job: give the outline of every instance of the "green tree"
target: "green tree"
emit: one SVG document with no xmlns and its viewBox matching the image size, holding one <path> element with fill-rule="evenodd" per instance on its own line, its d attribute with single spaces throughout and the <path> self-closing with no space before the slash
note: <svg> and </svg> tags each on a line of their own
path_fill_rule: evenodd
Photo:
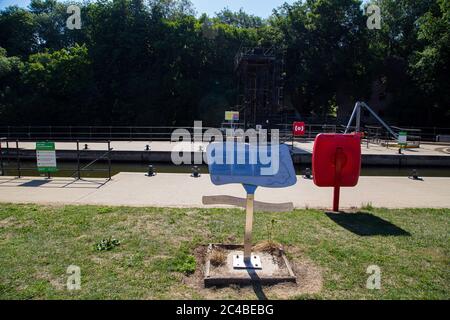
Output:
<svg viewBox="0 0 450 320">
<path fill-rule="evenodd" d="M 446 125 L 450 117 L 450 72 L 448 64 L 450 60 L 450 2 L 443 0 L 438 0 L 439 8 L 436 12 L 429 11 L 418 20 L 419 24 L 418 39 L 424 47 L 420 50 L 415 50 L 411 57 L 410 72 L 415 82 L 424 96 L 425 100 L 424 108 L 426 117 L 429 123 Z"/>
<path fill-rule="evenodd" d="M 362 97 L 367 93 L 367 85 L 361 85 L 361 80 L 365 78 L 366 74 L 365 58 L 367 57 L 367 41 L 365 21 L 361 8 L 361 2 L 354 0 L 309 0 L 304 2 L 297 2 L 291 5 L 285 4 L 276 11 L 271 22 L 283 35 L 283 40 L 287 54 L 286 58 L 288 71 L 286 85 L 288 101 L 302 114 L 319 114 L 324 116 L 330 112 L 332 106 L 336 100 L 337 93 L 341 91 L 351 95 L 355 98 Z"/>
<path fill-rule="evenodd" d="M 35 24 L 32 13 L 16 6 L 12 6 L 0 11 L 0 46 L 6 49 L 11 56 L 18 56 L 26 58 L 31 53 L 35 51 L 37 44 L 34 32 Z"/>
<path fill-rule="evenodd" d="M 86 46 L 77 46 L 52 52 L 46 52 L 30 55 L 29 59 L 21 66 L 21 81 L 24 85 L 22 91 L 25 97 L 22 101 L 19 112 L 22 121 L 26 123 L 46 125 L 58 123 L 62 125 L 90 123 L 100 116 L 95 108 L 94 99 L 96 94 L 91 67 Z"/>
</svg>

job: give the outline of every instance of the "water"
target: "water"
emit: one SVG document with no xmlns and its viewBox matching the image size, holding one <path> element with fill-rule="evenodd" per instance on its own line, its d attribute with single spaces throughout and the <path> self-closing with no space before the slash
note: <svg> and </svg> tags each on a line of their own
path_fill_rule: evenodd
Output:
<svg viewBox="0 0 450 320">
<path fill-rule="evenodd" d="M 407 177 L 411 174 L 412 168 L 382 167 L 363 167 L 361 171 L 361 176 L 403 176 Z M 148 170 L 148 164 L 138 163 L 112 162 L 111 174 L 114 175 L 120 172 L 139 172 L 146 173 Z M 177 166 L 165 163 L 152 163 L 157 173 L 174 173 L 187 174 L 192 172 L 190 165 L 185 165 Z M 431 168 L 417 167 L 418 175 L 425 177 L 450 177 L 450 167 Z M 63 177 L 68 177 L 72 176 L 76 177 L 76 170 L 77 166 L 76 162 L 58 162 L 58 172 L 52 174 L 52 176 Z M 108 176 L 108 164 L 104 163 L 96 163 L 88 168 L 96 171 L 86 171 L 82 172 L 82 177 L 89 177 L 102 178 Z M 36 168 L 36 163 L 32 161 L 21 161 L 21 176 L 37 176 L 41 175 Z M 11 162 L 5 165 L 5 175 L 13 176 L 17 175 L 17 166 L 15 162 Z M 303 174 L 306 166 L 296 166 L 296 174 Z M 207 173 L 208 169 L 206 165 L 200 165 L 200 173 Z M 82 163 L 81 166 L 85 165 L 88 163 Z"/>
</svg>

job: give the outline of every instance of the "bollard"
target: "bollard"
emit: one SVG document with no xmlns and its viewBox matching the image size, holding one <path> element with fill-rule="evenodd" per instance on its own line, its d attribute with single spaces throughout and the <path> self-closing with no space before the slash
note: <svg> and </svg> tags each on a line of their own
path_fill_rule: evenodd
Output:
<svg viewBox="0 0 450 320">
<path fill-rule="evenodd" d="M 192 172 L 191 177 L 198 178 L 200 177 L 200 170 L 198 166 L 193 166 L 191 170 L 192 170 Z"/>
<path fill-rule="evenodd" d="M 306 168 L 304 172 L 304 176 L 302 176 L 306 179 L 312 179 L 311 173 L 311 169 L 310 168 Z"/>
<path fill-rule="evenodd" d="M 423 178 L 419 177 L 418 171 L 415 169 L 414 168 L 411 172 L 410 176 L 407 178 L 413 179 L 411 180 L 416 180 L 423 181 Z"/>
<path fill-rule="evenodd" d="M 146 175 L 146 176 L 151 177 L 156 175 L 156 171 L 154 167 L 152 166 L 154 165 L 149 165 L 148 167 L 148 171 Z"/>
</svg>

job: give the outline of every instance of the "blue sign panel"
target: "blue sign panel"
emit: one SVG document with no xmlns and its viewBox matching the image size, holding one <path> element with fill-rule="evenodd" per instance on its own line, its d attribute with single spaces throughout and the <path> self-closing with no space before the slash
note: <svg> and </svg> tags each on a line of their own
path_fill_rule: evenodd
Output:
<svg viewBox="0 0 450 320">
<path fill-rule="evenodd" d="M 211 143 L 207 149 L 207 158 L 211 180 L 213 184 L 218 185 L 237 183 L 243 184 L 248 193 L 253 193 L 257 186 L 273 188 L 280 188 L 290 186 L 296 184 L 296 177 L 289 149 L 286 145 L 250 145 L 245 143 L 233 142 Z"/>
</svg>

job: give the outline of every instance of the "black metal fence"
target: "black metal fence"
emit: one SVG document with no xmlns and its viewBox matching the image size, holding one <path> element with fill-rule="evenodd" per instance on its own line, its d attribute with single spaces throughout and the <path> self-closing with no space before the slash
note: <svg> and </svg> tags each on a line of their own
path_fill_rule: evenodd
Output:
<svg viewBox="0 0 450 320">
<path fill-rule="evenodd" d="M 193 138 L 194 134 L 194 127 L 158 127 L 116 126 L 0 126 L 0 137 L 4 137 L 9 140 L 16 139 L 23 141 L 54 140 L 52 141 L 97 140 L 103 140 L 118 141 L 122 140 L 129 141 L 170 141 L 172 133 L 178 129 L 185 130 L 190 133 Z M 316 134 L 323 132 L 336 132 L 337 125 L 315 124 L 306 124 L 306 137 L 314 138 Z M 280 137 L 290 136 L 292 132 L 292 124 L 279 124 L 280 132 Z M 210 128 L 211 127 L 202 127 L 202 134 Z M 222 131 L 224 135 L 227 128 L 217 128 Z"/>
<path fill-rule="evenodd" d="M 57 141 L 91 140 L 105 140 L 118 141 L 122 140 L 137 141 L 141 140 L 150 141 L 169 141 L 172 133 L 178 129 L 182 129 L 187 130 L 190 134 L 194 135 L 194 127 L 149 127 L 127 126 L 0 126 L 0 137 L 5 137 L 9 139 L 19 139 L 22 141 L 52 140 Z M 210 128 L 204 127 L 202 132 Z"/>
<path fill-rule="evenodd" d="M 71 141 L 82 140 L 91 141 L 95 140 L 126 141 L 170 141 L 172 133 L 178 129 L 183 129 L 190 133 L 193 138 L 194 134 L 194 127 L 157 127 L 123 126 L 0 126 L 0 137 L 4 137 L 9 140 L 32 141 L 44 140 L 63 141 Z M 405 127 L 401 128 L 393 127 L 397 131 L 407 131 L 409 135 L 417 137 L 418 140 L 425 141 L 436 141 L 437 135 L 450 135 L 450 128 L 436 127 Z M 317 124 L 310 124 L 306 123 L 305 138 L 313 139 L 318 133 L 327 132 L 343 132 L 345 128 L 343 125 Z M 385 128 L 366 125 L 361 128 L 366 134 L 376 136 L 385 137 Z M 280 139 L 289 140 L 292 135 L 292 123 L 276 125 L 280 130 Z M 202 127 L 202 134 L 206 131 L 210 127 Z M 218 128 L 225 134 L 226 127 Z"/>
<path fill-rule="evenodd" d="M 29 166 L 29 161 L 26 162 L 27 166 L 23 165 L 24 160 L 29 160 L 29 157 L 24 157 L 19 139 L 13 140 L 5 138 L 0 138 L 0 175 L 4 176 L 12 172 L 16 173 L 16 176 L 20 178 L 23 171 L 30 170 L 38 171 L 37 165 L 32 167 Z M 87 149 L 80 148 L 81 143 L 78 139 L 74 144 L 76 144 L 77 159 L 75 168 L 58 168 L 58 172 L 69 172 L 69 175 L 80 180 L 84 172 L 106 172 L 107 174 L 108 180 L 110 180 L 112 175 L 111 154 L 112 149 L 110 141 L 96 141 L 96 143 L 102 143 L 106 144 L 107 148 L 100 156 L 86 164 L 82 165 L 81 160 L 83 152 L 87 151 Z M 91 166 L 100 161 L 106 161 L 108 165 L 107 168 L 94 168 Z M 47 173 L 47 177 L 50 178 L 50 173 Z"/>
</svg>

